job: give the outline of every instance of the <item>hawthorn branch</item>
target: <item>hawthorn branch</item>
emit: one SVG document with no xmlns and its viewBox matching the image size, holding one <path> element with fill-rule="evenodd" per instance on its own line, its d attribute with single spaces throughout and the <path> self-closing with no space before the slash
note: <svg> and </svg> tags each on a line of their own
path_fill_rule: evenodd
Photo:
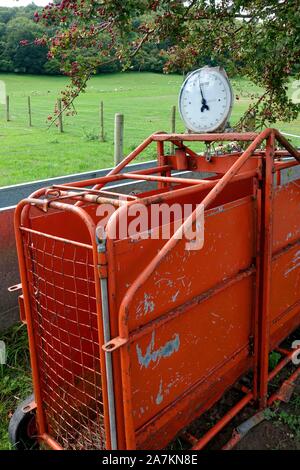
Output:
<svg viewBox="0 0 300 470">
<path fill-rule="evenodd" d="M 62 111 L 56 114 L 55 118 L 48 127 L 48 130 L 56 123 L 60 116 L 72 106 L 74 106 L 74 102 L 75 100 L 85 88 L 87 83 L 91 77 L 93 73 L 93 68 L 91 68 L 86 75 L 82 84 L 76 91 L 69 102 L 63 106 Z M 132 58 L 137 54 L 144 44 L 148 39 L 158 28 L 153 28 L 146 33 L 143 37 L 134 51 L 130 54 L 130 58 Z M 105 66 L 115 62 L 120 58 L 113 58 L 98 65 L 99 66 Z"/>
<path fill-rule="evenodd" d="M 255 111 L 256 111 L 259 105 L 265 98 L 268 94 L 267 90 L 266 92 L 263 93 L 259 98 L 246 112 L 238 122 L 234 128 L 236 130 L 240 129 L 245 122 L 248 117 Z"/>
</svg>

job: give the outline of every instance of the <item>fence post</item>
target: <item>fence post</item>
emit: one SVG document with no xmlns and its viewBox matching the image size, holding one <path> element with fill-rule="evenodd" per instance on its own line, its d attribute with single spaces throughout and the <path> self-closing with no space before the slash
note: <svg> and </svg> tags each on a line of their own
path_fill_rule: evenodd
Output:
<svg viewBox="0 0 300 470">
<path fill-rule="evenodd" d="M 105 138 L 104 131 L 104 108 L 103 101 L 101 101 L 100 106 L 100 136 L 100 141 L 104 142 Z"/>
<path fill-rule="evenodd" d="M 171 115 L 171 133 L 175 133 L 176 131 L 176 107 L 175 104 L 172 108 Z M 171 154 L 174 154 L 175 148 L 174 149 L 174 144 L 171 144 L 170 149 Z"/>
<path fill-rule="evenodd" d="M 58 115 L 59 127 L 60 133 L 63 133 L 63 124 L 62 107 L 62 100 L 60 99 L 58 99 L 57 104 L 59 116 Z"/>
<path fill-rule="evenodd" d="M 123 157 L 123 146 L 124 124 L 124 115 L 122 114 L 117 113 L 115 116 L 115 120 L 114 139 L 114 164 L 115 166 L 122 161 Z"/>
<path fill-rule="evenodd" d="M 10 120 L 10 98 L 7 94 L 6 99 L 6 121 L 9 122 Z"/>
<path fill-rule="evenodd" d="M 31 104 L 31 99 L 29 95 L 28 98 L 28 111 L 29 123 L 29 127 L 32 127 L 32 119 Z"/>
</svg>

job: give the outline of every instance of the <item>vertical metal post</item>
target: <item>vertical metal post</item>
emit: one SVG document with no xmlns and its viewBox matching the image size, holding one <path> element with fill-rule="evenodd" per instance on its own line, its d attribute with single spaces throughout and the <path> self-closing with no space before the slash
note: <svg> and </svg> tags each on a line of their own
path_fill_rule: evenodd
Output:
<svg viewBox="0 0 300 470">
<path fill-rule="evenodd" d="M 26 264 L 25 252 L 23 242 L 23 235 L 20 229 L 21 225 L 21 217 L 24 217 L 23 209 L 27 206 L 25 201 L 21 201 L 16 208 L 14 216 L 14 220 L 16 244 L 22 288 L 24 299 L 24 303 L 30 351 L 30 360 L 32 372 L 33 386 L 36 404 L 37 404 L 37 421 L 38 433 L 42 435 L 48 431 L 44 414 L 43 403 L 41 395 L 41 382 L 39 376 L 39 369 L 36 346 L 36 339 L 34 333 L 33 321 L 31 307 L 28 276 L 28 272 Z M 27 225 L 29 218 L 28 212 L 25 211 L 26 223 L 23 218 L 22 225 Z"/>
<path fill-rule="evenodd" d="M 259 334 L 260 332 L 260 327 L 259 323 L 260 317 L 261 293 L 260 291 L 261 277 L 262 261 L 261 263 L 262 255 L 261 250 L 262 246 L 261 239 L 262 211 L 262 175 L 261 171 L 257 178 L 254 179 L 255 210 L 255 222 L 256 244 L 256 266 L 255 289 L 256 290 L 255 297 L 253 332 L 253 353 L 254 357 L 253 376 L 253 388 L 254 400 L 257 400 L 258 396 L 258 386 L 259 380 L 258 376 L 259 372 L 258 368 L 259 366 L 260 338 Z"/>
<path fill-rule="evenodd" d="M 115 116 L 114 140 L 114 164 L 115 166 L 119 164 L 123 159 L 124 154 L 123 153 L 123 147 L 124 125 L 124 115 L 122 114 L 117 113 Z"/>
<path fill-rule="evenodd" d="M 59 98 L 57 102 L 58 110 L 59 116 L 58 114 L 59 127 L 60 133 L 63 133 L 63 124 L 62 107 L 62 100 L 60 99 Z"/>
<path fill-rule="evenodd" d="M 31 99 L 29 95 L 28 98 L 28 111 L 29 123 L 29 127 L 32 127 L 32 118 L 31 103 Z"/>
<path fill-rule="evenodd" d="M 10 98 L 7 94 L 6 99 L 6 121 L 9 122 L 10 120 Z"/>
<path fill-rule="evenodd" d="M 263 160 L 263 176 L 262 199 L 261 247 L 260 251 L 261 259 L 259 304 L 258 333 L 259 342 L 258 357 L 258 370 L 257 380 L 259 405 L 261 409 L 267 406 L 268 380 L 269 358 L 270 336 L 270 297 L 272 264 L 272 250 L 273 220 L 273 185 L 274 163 L 275 137 L 273 132 L 267 137 L 265 158 Z"/>
<path fill-rule="evenodd" d="M 110 429 L 110 434 L 111 450 L 117 450 L 118 447 L 117 442 L 116 417 L 115 406 L 115 399 L 114 388 L 113 371 L 112 356 L 110 352 L 105 352 L 105 362 L 107 386 L 108 400 L 109 423 Z M 103 338 L 105 344 L 111 340 L 109 309 L 108 286 L 107 277 L 100 275 L 101 299 L 103 330 Z M 98 253 L 104 255 L 106 252 L 106 240 L 98 240 Z"/>
<path fill-rule="evenodd" d="M 175 104 L 172 108 L 171 115 L 171 133 L 175 133 L 176 131 L 176 107 Z M 175 147 L 173 143 L 172 143 L 170 147 L 170 152 L 172 156 L 174 153 Z"/>
<path fill-rule="evenodd" d="M 167 164 L 167 160 L 164 153 L 164 142 L 160 141 L 158 141 L 157 144 L 157 158 L 158 166 L 163 166 Z M 168 183 L 164 182 L 158 182 L 158 189 L 160 189 L 164 188 L 168 186 Z M 166 172 L 161 172 L 161 176 L 166 176 Z"/>
<path fill-rule="evenodd" d="M 105 138 L 104 131 L 104 105 L 102 100 L 100 103 L 100 136 L 100 141 L 103 142 L 104 142 Z"/>
</svg>

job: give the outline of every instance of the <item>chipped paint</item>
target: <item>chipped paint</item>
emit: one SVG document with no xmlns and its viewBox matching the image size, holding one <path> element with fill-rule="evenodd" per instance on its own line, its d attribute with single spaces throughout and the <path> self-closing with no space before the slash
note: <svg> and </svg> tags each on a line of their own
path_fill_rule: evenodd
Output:
<svg viewBox="0 0 300 470">
<path fill-rule="evenodd" d="M 137 343 L 136 348 L 138 361 L 141 367 L 148 367 L 151 362 L 159 363 L 161 358 L 165 358 L 169 357 L 179 350 L 180 344 L 180 339 L 178 334 L 174 334 L 172 339 L 166 342 L 165 345 L 155 350 L 155 332 L 153 331 L 151 340 L 146 350 L 145 354 L 143 354 L 141 349 Z"/>
<path fill-rule="evenodd" d="M 155 308 L 155 304 L 151 296 L 146 293 L 145 292 L 143 301 L 140 302 L 137 308 L 137 313 L 136 318 L 146 315 L 153 312 Z"/>
<path fill-rule="evenodd" d="M 161 377 L 160 383 L 159 390 L 155 400 L 156 405 L 160 405 L 163 401 L 170 393 L 171 389 L 175 386 L 181 381 L 183 377 L 177 372 L 176 372 L 175 376 L 164 388 L 163 384 L 163 380 Z"/>
<path fill-rule="evenodd" d="M 290 274 L 289 273 L 299 268 L 300 266 L 300 250 L 298 250 L 295 254 L 291 262 L 291 266 L 284 272 L 284 277 L 286 277 Z"/>
<path fill-rule="evenodd" d="M 162 393 L 163 389 L 163 383 L 161 378 L 160 384 L 159 391 L 158 393 L 155 401 L 157 405 L 160 405 L 162 403 L 163 399 L 164 398 Z"/>
<path fill-rule="evenodd" d="M 162 278 L 158 279 L 156 282 L 155 280 L 155 285 L 159 284 L 163 282 L 165 282 L 167 286 L 172 287 L 173 285 L 173 281 L 170 279 L 165 278 Z"/>
<path fill-rule="evenodd" d="M 147 294 L 145 292 L 144 297 L 144 313 L 146 314 L 150 312 L 153 312 L 154 310 L 155 305 L 153 301 L 149 299 L 151 299 L 151 297 Z"/>
<path fill-rule="evenodd" d="M 180 291 L 178 289 L 177 292 L 171 297 L 173 304 L 175 302 L 178 296 Z"/>
</svg>

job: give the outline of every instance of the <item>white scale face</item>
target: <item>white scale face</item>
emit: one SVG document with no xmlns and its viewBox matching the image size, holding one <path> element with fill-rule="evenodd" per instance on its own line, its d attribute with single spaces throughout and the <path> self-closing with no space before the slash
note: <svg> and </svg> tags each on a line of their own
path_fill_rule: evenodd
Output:
<svg viewBox="0 0 300 470">
<path fill-rule="evenodd" d="M 186 79 L 181 89 L 179 99 L 179 108 L 181 116 L 187 128 L 191 131 L 197 133 L 204 133 L 213 132 L 224 127 L 230 116 L 233 102 L 233 95 L 231 87 L 225 71 L 217 67 L 213 68 L 208 67 L 204 67 L 191 73 Z"/>
</svg>

